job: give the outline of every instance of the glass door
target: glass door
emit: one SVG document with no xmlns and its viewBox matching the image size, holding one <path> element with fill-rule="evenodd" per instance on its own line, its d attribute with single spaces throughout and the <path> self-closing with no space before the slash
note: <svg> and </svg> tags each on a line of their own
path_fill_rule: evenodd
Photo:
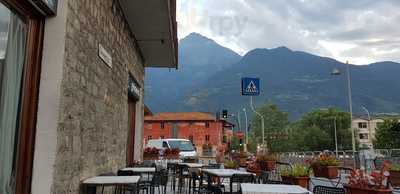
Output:
<svg viewBox="0 0 400 194">
<path fill-rule="evenodd" d="M 20 120 L 20 104 L 21 90 L 24 66 L 27 31 L 27 26 L 20 18 L 20 17 L 5 6 L 0 3 L 0 193 L 5 194 L 11 194 L 15 193 L 15 173 L 16 168 L 15 164 L 17 149 L 17 139 Z"/>
</svg>

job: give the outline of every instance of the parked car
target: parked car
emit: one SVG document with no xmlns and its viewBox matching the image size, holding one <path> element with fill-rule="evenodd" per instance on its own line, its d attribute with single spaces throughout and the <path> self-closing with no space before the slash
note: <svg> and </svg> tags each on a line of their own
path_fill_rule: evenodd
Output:
<svg viewBox="0 0 400 194">
<path fill-rule="evenodd" d="M 146 146 L 147 147 L 155 147 L 159 149 L 163 150 L 167 148 L 174 149 L 178 148 L 180 151 L 179 155 L 181 159 L 193 159 L 197 161 L 198 159 L 198 155 L 191 141 L 190 141 L 186 139 L 156 139 L 152 140 L 149 140 Z"/>
</svg>

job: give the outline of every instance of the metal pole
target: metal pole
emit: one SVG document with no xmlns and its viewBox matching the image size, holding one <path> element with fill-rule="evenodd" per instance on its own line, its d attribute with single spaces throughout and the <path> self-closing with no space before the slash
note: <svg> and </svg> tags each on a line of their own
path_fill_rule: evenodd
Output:
<svg viewBox="0 0 400 194">
<path fill-rule="evenodd" d="M 261 120 L 262 136 L 262 145 L 264 149 L 265 147 L 265 140 L 264 129 L 265 131 L 264 126 L 264 116 L 255 110 L 255 109 L 253 105 L 253 98 L 254 97 L 250 96 L 250 106 L 253 112 L 259 116 L 260 118 L 261 116 Z"/>
<path fill-rule="evenodd" d="M 338 149 L 337 134 L 337 130 L 336 119 L 336 115 L 334 118 L 334 128 L 335 142 L 336 157 L 337 159 L 338 157 Z"/>
<path fill-rule="evenodd" d="M 366 111 L 368 118 L 368 123 L 367 123 L 368 125 L 369 139 L 371 143 L 371 148 L 373 149 L 372 137 L 371 133 L 372 135 L 371 131 L 370 124 L 371 119 L 370 114 L 367 108 L 363 106 L 361 107 Z"/>
<path fill-rule="evenodd" d="M 243 108 L 243 109 L 245 116 L 245 122 L 246 126 L 245 131 L 245 141 L 247 147 L 248 141 L 248 119 L 247 115 L 246 108 Z"/>
<path fill-rule="evenodd" d="M 245 145 L 246 151 L 247 153 L 247 146 L 249 143 L 249 124 L 247 119 L 247 115 L 246 108 L 243 108 L 244 116 L 246 119 L 246 128 L 244 136 L 245 135 L 244 139 L 245 137 L 245 141 L 246 147 Z"/>
<path fill-rule="evenodd" d="M 239 127 L 238 125 L 239 131 L 242 131 L 241 122 L 240 115 L 240 111 L 238 111 L 237 114 L 237 119 L 238 123 Z"/>
<path fill-rule="evenodd" d="M 356 167 L 356 158 L 355 154 L 356 150 L 355 139 L 355 131 L 353 127 L 352 126 L 353 115 L 352 104 L 351 84 L 350 75 L 350 70 L 348 61 L 346 61 L 347 71 L 347 77 L 348 95 L 349 104 L 350 116 L 350 125 L 352 136 L 352 148 L 354 160 L 354 167 Z"/>
</svg>

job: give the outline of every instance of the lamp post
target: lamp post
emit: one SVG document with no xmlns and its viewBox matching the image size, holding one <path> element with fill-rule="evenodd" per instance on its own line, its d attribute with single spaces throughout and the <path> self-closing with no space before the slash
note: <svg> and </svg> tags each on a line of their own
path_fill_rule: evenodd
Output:
<svg viewBox="0 0 400 194">
<path fill-rule="evenodd" d="M 371 143 L 371 148 L 373 149 L 372 137 L 371 132 L 370 123 L 371 119 L 370 114 L 368 110 L 365 106 L 362 106 L 362 109 L 366 111 L 368 118 L 368 123 L 367 121 L 368 129 L 369 139 Z"/>
<path fill-rule="evenodd" d="M 346 61 L 347 79 L 348 98 L 349 103 L 350 119 L 350 125 L 352 136 L 352 148 L 354 160 L 354 167 L 356 167 L 356 163 L 355 154 L 356 150 L 355 135 L 355 131 L 353 127 L 352 126 L 353 115 L 352 102 L 351 84 L 350 75 L 350 70 L 348 61 Z M 334 75 L 340 75 L 341 73 L 338 69 L 334 69 L 331 74 Z"/>
<path fill-rule="evenodd" d="M 246 147 L 247 149 L 248 141 L 248 119 L 247 115 L 246 108 L 243 108 L 244 113 L 245 117 L 245 124 L 246 124 L 245 128 L 246 126 L 245 131 L 245 141 Z"/>
</svg>

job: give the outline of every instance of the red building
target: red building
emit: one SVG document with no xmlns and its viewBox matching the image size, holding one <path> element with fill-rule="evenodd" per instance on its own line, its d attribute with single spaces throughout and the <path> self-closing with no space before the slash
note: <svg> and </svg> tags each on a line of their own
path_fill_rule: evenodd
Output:
<svg viewBox="0 0 400 194">
<path fill-rule="evenodd" d="M 223 157 L 223 154 L 228 150 L 232 135 L 232 129 L 233 125 L 226 121 L 218 119 L 212 114 L 200 112 L 180 112 L 176 113 L 166 112 L 145 116 L 144 123 L 144 133 L 145 143 L 150 139 L 157 139 L 178 138 L 191 140 L 195 146 L 200 156 Z"/>
</svg>

